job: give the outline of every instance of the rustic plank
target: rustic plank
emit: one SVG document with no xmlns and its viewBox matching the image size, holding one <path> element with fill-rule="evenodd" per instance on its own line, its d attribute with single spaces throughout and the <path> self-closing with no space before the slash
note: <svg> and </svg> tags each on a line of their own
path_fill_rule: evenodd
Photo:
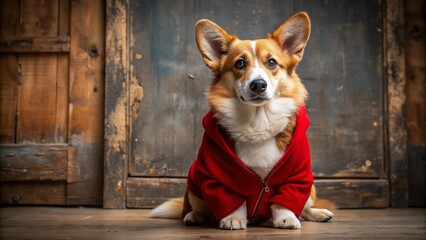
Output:
<svg viewBox="0 0 426 240">
<path fill-rule="evenodd" d="M 0 145 L 0 181 L 43 180 L 66 180 L 67 175 L 68 147 L 66 144 L 45 144 L 41 145 Z"/>
<path fill-rule="evenodd" d="M 18 86 L 20 79 L 20 73 L 18 59 L 17 55 L 7 54 L 2 54 L 0 57 L 0 114 L 0 144 L 9 143 L 14 143 L 16 139 L 16 128 L 17 106 Z"/>
<path fill-rule="evenodd" d="M 0 39 L 0 53 L 3 52 L 29 53 L 33 52 L 34 53 L 43 53 L 48 52 L 52 53 L 61 52 L 69 52 L 70 46 L 70 36 L 61 36 L 39 37 L 8 37 L 2 36 Z"/>
<path fill-rule="evenodd" d="M 20 8 L 19 3 L 21 2 L 14 0 L 4 0 L 0 1 L 0 36 L 4 36 L 19 35 L 19 30 Z"/>
<path fill-rule="evenodd" d="M 57 78 L 56 82 L 57 82 L 56 88 L 57 94 L 56 102 L 55 125 L 55 143 L 68 143 L 68 103 L 69 81 L 69 54 L 57 54 Z"/>
<path fill-rule="evenodd" d="M 405 207 L 408 205 L 407 176 L 407 139 L 406 116 L 405 112 L 406 106 L 406 101 L 405 88 L 406 84 L 405 73 L 404 36 L 404 27 L 403 2 L 395 0 L 389 0 L 386 2 L 385 21 L 385 46 L 386 60 L 385 64 L 387 73 L 386 77 L 387 89 L 386 98 L 387 136 L 388 141 L 387 144 L 388 153 L 391 189 L 391 206 L 396 207 Z"/>
<path fill-rule="evenodd" d="M 126 187 L 127 205 L 128 208 L 151 208 L 156 206 L 168 199 L 176 197 L 181 197 L 185 193 L 186 185 L 186 179 L 182 178 L 133 178 L 128 178 Z"/>
<path fill-rule="evenodd" d="M 0 183 L 0 204 L 28 205 L 66 205 L 66 181 L 53 181 L 43 182 L 33 181 L 29 182 L 23 181 L 25 182 L 14 182 Z"/>
<path fill-rule="evenodd" d="M 19 65 L 21 75 L 18 96 L 18 106 L 17 143 L 54 143 L 56 138 L 55 126 L 56 118 L 57 82 L 57 68 L 51 66 L 57 66 L 57 58 L 56 54 L 28 54 L 19 56 Z M 61 110 L 66 112 L 66 108 Z"/>
<path fill-rule="evenodd" d="M 69 78 L 70 73 L 69 70 L 69 54 L 65 53 L 57 54 L 57 93 L 58 91 L 56 102 L 56 127 L 55 125 L 56 133 L 56 138 L 55 142 L 59 143 L 63 143 L 68 142 L 68 115 L 69 111 L 67 111 L 68 107 Z M 70 32 L 70 5 L 69 0 L 59 0 L 59 23 L 58 36 L 69 36 Z"/>
<path fill-rule="evenodd" d="M 212 76 L 203 63 L 195 43 L 193 33 L 195 22 L 201 18 L 209 18 L 233 33 L 240 35 L 243 39 L 264 37 L 282 21 L 296 11 L 308 10 L 312 21 L 312 33 L 304 57 L 297 71 L 310 92 L 308 106 L 311 122 L 309 133 L 315 174 L 322 177 L 363 178 L 381 178 L 386 175 L 384 150 L 383 93 L 383 10 L 381 1 L 294 1 L 284 4 L 273 1 L 259 4 L 255 1 L 247 1 L 242 10 L 237 1 L 188 1 L 184 4 L 174 1 L 163 2 L 149 1 L 130 1 L 131 14 L 130 23 L 130 42 L 131 46 L 129 86 L 130 153 L 129 176 L 156 176 L 185 177 L 186 172 L 197 153 L 203 131 L 201 119 L 209 107 L 204 98 L 204 91 Z"/>
<path fill-rule="evenodd" d="M 104 21 L 103 2 L 99 0 L 95 1 L 72 1 L 70 17 L 71 25 L 70 34 L 71 38 L 70 57 L 69 113 L 69 143 L 70 147 L 68 167 L 67 192 L 67 203 L 71 205 L 79 204 L 92 205 L 100 205 L 102 201 L 102 187 L 103 111 L 104 89 L 104 77 L 103 73 L 104 65 Z"/>
<path fill-rule="evenodd" d="M 426 207 L 426 192 L 423 190 L 426 189 L 426 168 L 422 167 L 426 158 L 426 63 L 426 29 L 426 1 L 418 0 L 409 0 L 404 2 L 405 40 L 406 79 L 407 115 L 408 160 L 409 206 Z"/>
<path fill-rule="evenodd" d="M 410 208 L 400 209 L 382 209 L 338 210 L 334 212 L 335 216 L 330 222 L 320 223 L 305 221 L 300 222 L 302 226 L 301 230 L 274 229 L 269 225 L 265 226 L 249 225 L 247 230 L 230 231 L 218 229 L 216 225 L 186 227 L 180 220 L 160 219 L 149 218 L 149 210 L 106 210 L 94 208 L 26 207 L 3 207 L 1 211 L 0 219 L 2 226 L 0 233 L 0 238 L 4 240 L 25 240 L 30 239 L 34 240 L 57 239 L 111 239 L 120 240 L 161 239 L 169 240 L 178 239 L 192 240 L 197 239 L 240 239 L 253 240 L 260 239 L 264 240 L 283 239 L 424 239 L 426 232 L 425 209 L 414 209 Z"/>
<path fill-rule="evenodd" d="M 383 72 L 383 1 L 340 1 L 294 1 L 295 11 L 307 11 L 311 17 L 312 31 L 303 59 L 298 67 L 297 72 L 307 88 L 309 93 L 307 104 L 308 111 L 311 121 L 308 133 L 311 146 L 313 169 L 316 176 L 338 178 L 381 178 L 386 176 L 384 146 L 383 98 L 384 93 Z"/>
<path fill-rule="evenodd" d="M 27 36 L 58 36 L 58 17 L 58 6 L 59 0 L 47 0 L 43 1 L 33 0 L 23 0 L 19 2 L 20 6 L 20 17 L 19 21 L 20 35 Z"/>
<path fill-rule="evenodd" d="M 318 197 L 326 199 L 335 203 L 338 208 L 384 208 L 389 207 L 389 184 L 387 180 L 337 179 L 335 180 L 316 180 L 315 183 L 317 190 Z M 171 198 L 179 197 L 183 196 L 186 186 L 186 179 L 182 178 L 135 178 L 129 177 L 127 183 L 127 208 L 151 208 Z"/>
<path fill-rule="evenodd" d="M 407 112 L 407 122 L 408 142 L 411 144 L 419 144 L 426 145 L 426 62 L 426 55 L 424 54 L 426 51 L 426 26 L 425 22 L 426 14 L 426 1 L 411 0 L 409 1 L 404 1 L 405 23 L 405 33 L 404 37 L 405 49 L 406 72 Z"/>
<path fill-rule="evenodd" d="M 58 36 L 68 36 L 70 33 L 70 0 L 57 0 L 59 1 L 58 12 L 59 16 L 58 17 Z"/>
<path fill-rule="evenodd" d="M 335 180 L 316 180 L 315 183 L 317 190 L 318 197 L 329 200 L 335 203 L 338 208 L 386 208 L 390 206 L 389 185 L 389 181 L 385 179 L 378 180 L 362 179 L 337 179 Z"/>
<path fill-rule="evenodd" d="M 127 1 L 107 0 L 106 11 L 107 16 L 106 23 L 106 80 L 105 87 L 106 91 L 105 98 L 105 127 L 104 132 L 105 136 L 104 155 L 104 183 L 103 208 L 126 208 L 126 188 L 128 152 L 128 135 L 127 128 L 128 124 L 127 113 L 127 107 L 128 75 L 127 77 L 128 66 L 127 62 L 129 49 L 127 41 L 127 32 L 128 20 L 127 15 L 129 10 Z"/>
</svg>

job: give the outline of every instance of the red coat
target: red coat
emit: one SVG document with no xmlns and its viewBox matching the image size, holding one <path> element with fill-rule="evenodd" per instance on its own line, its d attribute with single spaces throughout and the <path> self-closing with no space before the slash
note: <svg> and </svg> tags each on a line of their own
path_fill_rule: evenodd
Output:
<svg viewBox="0 0 426 240">
<path fill-rule="evenodd" d="M 272 216 L 270 208 L 271 204 L 278 204 L 294 212 L 299 217 L 309 196 L 313 182 L 310 158 L 310 149 L 306 131 L 309 125 L 309 119 L 305 107 L 301 107 L 297 113 L 295 131 L 291 142 L 285 153 L 264 181 L 238 158 L 229 139 L 225 137 L 212 111 L 206 114 L 203 120 L 205 131 L 196 161 L 191 166 L 188 176 L 188 188 L 194 194 L 205 201 L 217 220 L 224 218 L 242 205 L 246 200 L 247 204 L 247 217 L 250 222 L 263 222 L 269 220 Z"/>
</svg>

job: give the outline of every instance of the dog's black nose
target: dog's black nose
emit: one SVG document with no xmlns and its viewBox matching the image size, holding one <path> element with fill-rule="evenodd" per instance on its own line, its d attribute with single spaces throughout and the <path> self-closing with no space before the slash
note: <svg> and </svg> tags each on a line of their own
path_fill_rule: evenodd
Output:
<svg viewBox="0 0 426 240">
<path fill-rule="evenodd" d="M 267 86 L 267 82 L 265 80 L 261 79 L 255 79 L 257 80 L 253 80 L 250 84 L 250 87 L 251 91 L 258 94 L 262 93 L 266 90 Z"/>
</svg>

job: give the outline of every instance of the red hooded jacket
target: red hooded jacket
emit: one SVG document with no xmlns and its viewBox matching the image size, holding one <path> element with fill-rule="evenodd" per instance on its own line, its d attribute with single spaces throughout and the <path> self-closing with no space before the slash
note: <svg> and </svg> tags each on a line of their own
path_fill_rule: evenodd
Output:
<svg viewBox="0 0 426 240">
<path fill-rule="evenodd" d="M 247 217 L 250 222 L 263 222 L 269 220 L 272 216 L 270 208 L 271 204 L 278 204 L 292 211 L 296 216 L 300 216 L 306 202 L 309 197 L 313 181 L 310 158 L 310 149 L 306 131 L 309 125 L 309 119 L 305 107 L 301 107 L 297 113 L 294 134 L 290 144 L 285 153 L 264 181 L 251 169 L 242 162 L 235 153 L 232 144 L 227 144 L 230 140 L 224 135 L 212 110 L 206 114 L 203 120 L 205 131 L 196 161 L 193 162 L 188 175 L 188 188 L 194 194 L 205 201 L 217 220 L 224 218 L 241 206 L 246 200 L 247 206 Z"/>
</svg>

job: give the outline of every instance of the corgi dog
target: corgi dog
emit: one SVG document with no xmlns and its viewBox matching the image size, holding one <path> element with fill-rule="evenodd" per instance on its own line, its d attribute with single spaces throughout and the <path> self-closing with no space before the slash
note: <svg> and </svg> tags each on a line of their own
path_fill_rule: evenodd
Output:
<svg viewBox="0 0 426 240">
<path fill-rule="evenodd" d="M 271 221 L 275 228 L 296 229 L 301 228 L 300 220 L 305 220 L 322 222 L 329 221 L 334 215 L 329 209 L 334 209 L 333 204 L 325 200 L 316 199 L 311 166 L 309 144 L 306 133 L 309 124 L 309 120 L 305 107 L 307 91 L 295 71 L 298 64 L 301 60 L 310 34 L 310 19 L 306 13 L 301 12 L 284 21 L 275 31 L 264 39 L 252 40 L 241 40 L 211 21 L 204 19 L 196 23 L 196 41 L 204 61 L 213 73 L 213 79 L 205 94 L 211 109 L 203 119 L 205 131 L 197 158 L 192 165 L 188 175 L 188 186 L 184 198 L 171 199 L 151 211 L 150 216 L 158 218 L 181 218 L 186 225 L 196 225 L 208 222 L 216 222 L 220 228 L 234 230 L 247 228 L 247 224 Z"/>
</svg>

